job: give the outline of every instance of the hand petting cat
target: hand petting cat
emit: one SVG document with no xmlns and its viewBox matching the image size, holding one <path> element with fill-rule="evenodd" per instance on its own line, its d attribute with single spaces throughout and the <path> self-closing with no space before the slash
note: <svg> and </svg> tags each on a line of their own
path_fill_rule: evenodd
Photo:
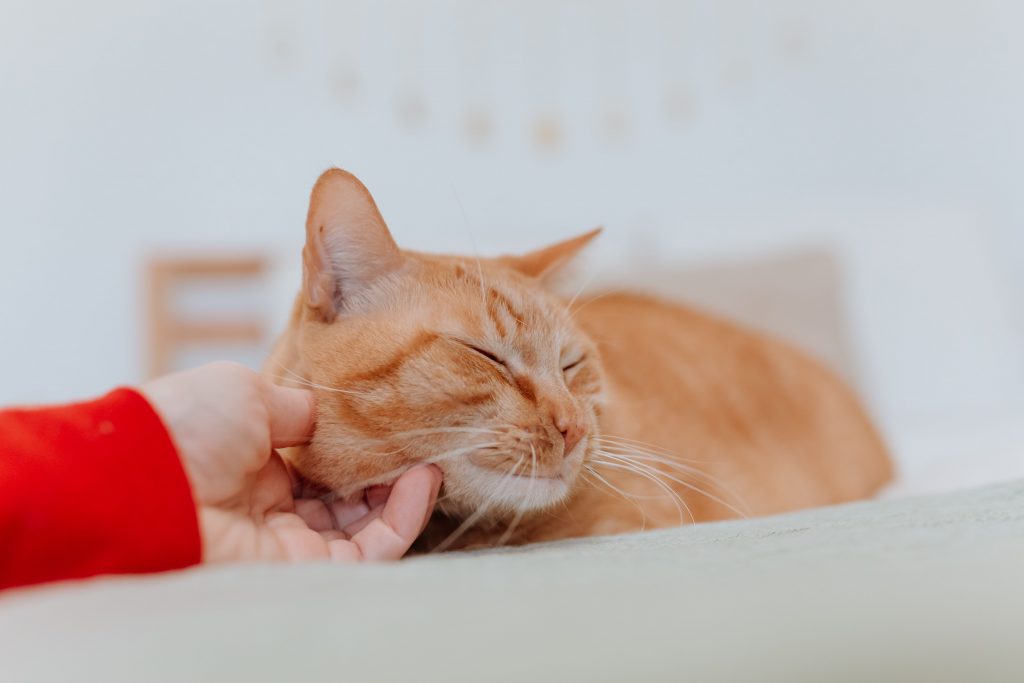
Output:
<svg viewBox="0 0 1024 683">
<path fill-rule="evenodd" d="M 275 386 L 241 365 L 217 363 L 163 377 L 142 386 L 140 390 L 163 420 L 178 449 L 196 501 L 205 562 L 327 560 L 346 562 L 396 560 L 403 556 L 428 522 L 442 480 L 439 468 L 421 465 L 406 472 L 390 487 L 371 487 L 358 502 L 337 501 L 329 504 L 317 499 L 294 499 L 295 481 L 275 449 L 307 443 L 313 431 L 315 408 L 311 392 Z"/>
<path fill-rule="evenodd" d="M 372 486 L 350 503 L 295 499 L 296 481 L 275 448 L 307 443 L 313 431 L 315 408 L 313 396 L 304 391 L 274 386 L 243 366 L 219 363 L 157 379 L 138 389 L 120 388 L 92 401 L 43 407 L 0 409 L 0 589 L 108 574 L 160 572 L 188 567 L 202 562 L 322 560 L 340 562 L 396 560 L 403 556 L 424 528 L 436 502 L 442 476 L 435 466 L 412 467 L 389 486 Z"/>
</svg>

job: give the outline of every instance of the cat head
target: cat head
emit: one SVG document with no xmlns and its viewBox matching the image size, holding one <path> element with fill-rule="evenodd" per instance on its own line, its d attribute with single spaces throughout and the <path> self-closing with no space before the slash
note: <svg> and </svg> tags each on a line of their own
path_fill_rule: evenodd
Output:
<svg viewBox="0 0 1024 683">
<path fill-rule="evenodd" d="M 594 438 L 603 377 L 595 345 L 575 324 L 568 308 L 544 283 L 595 236 L 598 230 L 523 256 L 492 258 L 430 255 L 399 250 L 367 189 L 352 175 L 334 168 L 324 173 L 313 188 L 306 227 L 303 286 L 289 325 L 268 366 L 268 373 L 310 386 L 317 397 L 317 426 L 311 444 L 288 455 L 293 466 L 314 486 L 347 496 L 369 485 L 389 481 L 417 462 L 435 462 L 444 472 L 443 510 L 458 515 L 484 509 L 497 515 L 540 509 L 558 503 L 571 492 Z"/>
</svg>

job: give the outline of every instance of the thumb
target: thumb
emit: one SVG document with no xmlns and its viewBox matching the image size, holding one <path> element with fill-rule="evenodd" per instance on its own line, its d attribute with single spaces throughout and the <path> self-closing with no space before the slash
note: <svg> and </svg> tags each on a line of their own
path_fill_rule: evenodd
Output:
<svg viewBox="0 0 1024 683">
<path fill-rule="evenodd" d="M 283 387 L 267 384 L 264 391 L 264 399 L 269 418 L 269 429 L 273 447 L 287 447 L 307 443 L 312 435 L 315 423 L 315 403 L 313 394 L 307 390 Z"/>
</svg>

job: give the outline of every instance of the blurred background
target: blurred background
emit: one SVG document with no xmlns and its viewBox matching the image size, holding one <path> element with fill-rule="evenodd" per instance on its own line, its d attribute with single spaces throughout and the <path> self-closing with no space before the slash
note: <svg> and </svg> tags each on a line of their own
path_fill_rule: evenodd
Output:
<svg viewBox="0 0 1024 683">
<path fill-rule="evenodd" d="M 1011 0 L 864 0 L 846 4 L 813 0 L 483 1 L 265 0 L 261 2 L 1 0 L 0 25 L 0 405 L 86 397 L 163 370 L 225 356 L 257 366 L 284 319 L 298 284 L 306 201 L 314 179 L 329 165 L 347 167 L 369 186 L 400 244 L 411 249 L 489 254 L 525 250 L 602 224 L 607 228 L 583 271 L 590 288 L 632 286 L 683 298 L 805 345 L 858 385 L 897 451 L 904 474 L 901 491 L 940 489 L 1024 475 L 1024 153 L 1024 43 L 1019 38 L 1024 6 Z"/>
</svg>

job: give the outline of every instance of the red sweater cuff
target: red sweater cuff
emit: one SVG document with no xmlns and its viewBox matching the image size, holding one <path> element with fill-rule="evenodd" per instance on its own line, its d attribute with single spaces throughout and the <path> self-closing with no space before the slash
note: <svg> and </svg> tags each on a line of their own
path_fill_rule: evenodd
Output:
<svg viewBox="0 0 1024 683">
<path fill-rule="evenodd" d="M 200 562 L 201 546 L 196 510 L 189 483 L 172 441 L 159 417 L 139 393 L 121 388 L 94 402 L 32 410 L 0 411 L 0 587 L 111 573 L 151 572 L 185 567 Z"/>
</svg>

